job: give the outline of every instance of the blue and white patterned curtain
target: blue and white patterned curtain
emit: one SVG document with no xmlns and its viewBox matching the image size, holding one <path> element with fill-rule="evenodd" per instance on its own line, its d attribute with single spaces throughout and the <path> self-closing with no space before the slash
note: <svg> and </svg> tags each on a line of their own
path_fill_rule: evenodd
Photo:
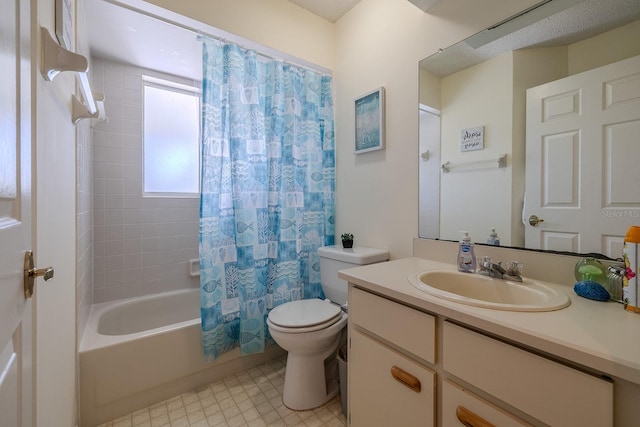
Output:
<svg viewBox="0 0 640 427">
<path fill-rule="evenodd" d="M 335 173 L 334 126 L 330 76 L 280 61 L 265 58 L 234 44 L 202 37 L 203 45 L 202 138 L 202 173 L 200 223 L 200 248 L 201 313 L 205 356 L 212 359 L 240 345 L 242 354 L 262 352 L 271 339 L 266 323 L 269 310 L 285 302 L 322 296 L 317 248 L 334 243 L 334 203 Z"/>
</svg>

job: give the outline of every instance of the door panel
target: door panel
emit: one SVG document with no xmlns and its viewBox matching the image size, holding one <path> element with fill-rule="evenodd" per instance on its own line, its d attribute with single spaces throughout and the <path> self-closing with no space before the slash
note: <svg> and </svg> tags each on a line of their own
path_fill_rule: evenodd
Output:
<svg viewBox="0 0 640 427">
<path fill-rule="evenodd" d="M 637 166 L 637 160 L 640 156 L 640 140 L 636 137 L 640 132 L 640 56 L 638 56 L 527 90 L 527 133 L 526 208 L 524 214 L 526 247 L 542 249 L 581 252 L 600 252 L 613 258 L 621 257 L 624 234 L 629 226 L 636 224 L 640 218 L 640 187 L 634 183 L 640 182 L 640 170 Z M 545 220 L 536 226 L 530 225 L 527 220 L 531 214 Z"/>
<path fill-rule="evenodd" d="M 0 73 L 3 83 L 0 87 L 0 426 L 32 426 L 32 402 L 31 301 L 25 298 L 23 283 L 24 254 L 31 244 L 31 126 L 30 7 L 27 0 L 0 0 Z"/>
</svg>

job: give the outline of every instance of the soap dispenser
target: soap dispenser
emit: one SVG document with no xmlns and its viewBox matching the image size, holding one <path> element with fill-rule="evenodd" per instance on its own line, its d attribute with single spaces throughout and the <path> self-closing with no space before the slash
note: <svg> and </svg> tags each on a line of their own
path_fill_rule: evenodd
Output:
<svg viewBox="0 0 640 427">
<path fill-rule="evenodd" d="M 490 232 L 488 237 L 487 240 L 487 244 L 496 246 L 500 246 L 500 240 L 498 236 L 495 228 L 490 228 Z"/>
<path fill-rule="evenodd" d="M 459 244 L 459 250 L 457 262 L 458 270 L 462 272 L 475 273 L 476 269 L 476 259 L 474 251 L 474 244 L 472 243 L 468 232 L 463 232 L 463 237 Z"/>
</svg>

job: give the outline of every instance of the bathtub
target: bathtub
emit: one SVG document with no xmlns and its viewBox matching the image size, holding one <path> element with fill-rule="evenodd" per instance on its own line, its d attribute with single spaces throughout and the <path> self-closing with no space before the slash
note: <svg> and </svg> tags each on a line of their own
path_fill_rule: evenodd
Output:
<svg viewBox="0 0 640 427">
<path fill-rule="evenodd" d="M 205 361 L 202 352 L 199 301 L 199 289 L 189 289 L 93 305 L 79 348 L 79 389 L 81 426 L 91 427 L 156 403 L 235 373 L 261 364 L 285 354 L 277 345 L 267 349 L 266 353 L 248 356 L 241 356 L 238 348 L 212 361 Z"/>
</svg>

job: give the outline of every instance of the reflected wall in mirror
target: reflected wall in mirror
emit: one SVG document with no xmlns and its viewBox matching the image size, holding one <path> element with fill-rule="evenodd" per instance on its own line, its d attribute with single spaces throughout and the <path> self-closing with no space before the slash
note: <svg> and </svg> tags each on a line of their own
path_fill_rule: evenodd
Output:
<svg viewBox="0 0 640 427">
<path fill-rule="evenodd" d="M 640 224 L 640 165 L 633 165 L 633 159 L 640 159 L 640 117 L 612 111 L 611 105 L 624 105 L 628 110 L 640 112 L 640 13 L 640 2 L 636 0 L 550 0 L 420 61 L 420 134 L 419 149 L 420 237 L 459 241 L 462 231 L 469 231 L 474 242 L 485 243 L 491 228 L 496 228 L 503 246 L 585 253 L 597 252 L 615 258 L 621 257 L 623 236 L 629 225 Z M 484 126 L 484 149 L 467 152 L 461 144 L 463 130 Z M 601 77 L 598 70 L 615 67 L 631 60 L 626 66 L 624 77 Z M 553 123 L 565 120 L 562 128 L 538 128 L 532 122 Z M 588 80 L 601 79 L 591 94 L 582 84 L 583 76 Z M 538 104 L 527 113 L 527 94 L 538 97 Z M 595 116 L 586 115 L 590 103 L 599 108 Z M 543 220 L 535 226 L 528 220 L 533 214 Z M 559 91 L 555 95 L 543 89 L 548 85 Z M 603 123 L 592 117 L 610 116 Z M 580 179 L 586 176 L 597 177 L 587 182 Z M 581 123 L 569 121 L 575 116 L 581 118 Z M 506 153 L 506 165 L 499 161 Z M 563 210 L 562 219 L 554 215 Z"/>
</svg>

